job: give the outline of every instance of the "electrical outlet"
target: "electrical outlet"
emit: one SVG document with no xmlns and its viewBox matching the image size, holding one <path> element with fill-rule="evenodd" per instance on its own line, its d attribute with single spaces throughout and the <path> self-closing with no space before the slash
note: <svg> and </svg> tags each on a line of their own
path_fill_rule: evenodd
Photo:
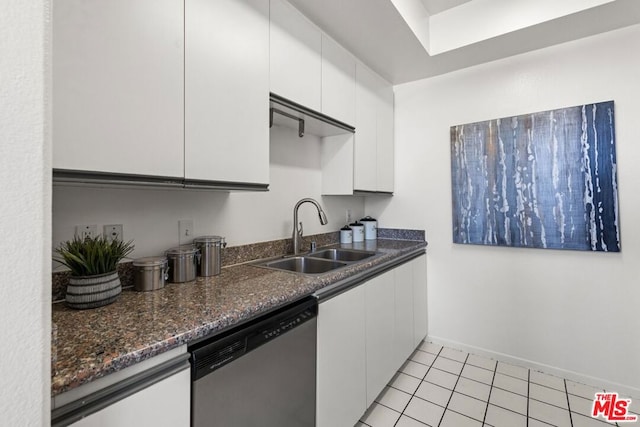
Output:
<svg viewBox="0 0 640 427">
<path fill-rule="evenodd" d="M 105 237 L 106 237 L 108 241 L 118 240 L 123 241 L 123 224 L 112 224 L 110 225 L 103 225 L 103 233 Z"/>
<path fill-rule="evenodd" d="M 349 224 L 351 223 L 351 211 L 350 209 L 346 209 L 346 223 Z"/>
<path fill-rule="evenodd" d="M 194 226 L 193 224 L 193 220 L 178 220 L 179 232 L 179 244 L 181 245 L 190 241 L 193 240 L 193 230 Z"/>
<path fill-rule="evenodd" d="M 91 225 L 78 225 L 76 226 L 75 235 L 80 238 L 83 239 L 87 237 L 93 238 L 97 236 L 97 227 L 96 223 Z"/>
</svg>

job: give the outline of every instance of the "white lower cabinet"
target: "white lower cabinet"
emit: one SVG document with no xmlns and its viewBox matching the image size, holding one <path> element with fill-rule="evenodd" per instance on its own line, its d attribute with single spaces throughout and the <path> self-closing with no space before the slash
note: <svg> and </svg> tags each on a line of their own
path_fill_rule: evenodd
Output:
<svg viewBox="0 0 640 427">
<path fill-rule="evenodd" d="M 395 298 L 394 273 L 391 271 L 375 278 L 365 284 L 366 324 L 366 357 L 367 381 L 366 406 L 369 406 L 384 387 L 397 368 L 394 362 L 394 347 L 390 343 L 395 333 L 395 321 L 394 310 L 389 309 Z"/>
<path fill-rule="evenodd" d="M 190 426 L 190 370 L 187 368 L 133 394 L 119 401 L 72 424 L 75 427 L 112 427 L 133 426 L 186 427 Z"/>
<path fill-rule="evenodd" d="M 374 278 L 342 294 L 320 303 L 318 319 L 317 400 L 317 427 L 350 426 L 355 425 L 359 418 L 426 335 L 426 255 L 422 255 Z"/>
<path fill-rule="evenodd" d="M 366 409 L 365 400 L 366 375 L 365 358 L 365 290 L 363 286 L 359 286 L 319 305 L 317 340 L 317 427 L 353 426 Z"/>
<path fill-rule="evenodd" d="M 394 285 L 395 295 L 394 307 L 395 317 L 395 326 L 393 343 L 392 344 L 394 351 L 394 366 L 397 368 L 402 365 L 415 348 L 413 344 L 414 338 L 414 323 L 412 269 L 412 263 L 405 263 L 394 270 L 395 287 Z"/>
<path fill-rule="evenodd" d="M 427 336 L 428 328 L 427 297 L 427 258 L 425 254 L 411 262 L 413 277 L 413 294 L 414 334 L 414 348 L 418 346 L 423 339 Z"/>
</svg>

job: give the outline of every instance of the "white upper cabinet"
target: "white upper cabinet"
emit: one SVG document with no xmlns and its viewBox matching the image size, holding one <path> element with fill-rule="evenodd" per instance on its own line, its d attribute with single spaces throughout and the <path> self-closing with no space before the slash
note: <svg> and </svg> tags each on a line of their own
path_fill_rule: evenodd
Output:
<svg viewBox="0 0 640 427">
<path fill-rule="evenodd" d="M 205 180 L 257 184 L 269 183 L 269 4 L 263 0 L 185 0 L 185 179 L 190 180 Z"/>
<path fill-rule="evenodd" d="M 394 146 L 393 133 L 394 96 L 392 86 L 361 63 L 356 64 L 356 129 L 354 149 L 354 190 L 370 192 L 379 192 L 392 193 L 394 189 Z"/>
<path fill-rule="evenodd" d="M 351 138 L 345 138 L 348 144 L 339 145 L 334 139 L 322 153 L 323 180 L 322 191 L 324 195 L 347 195 L 356 192 L 392 194 L 394 190 L 394 95 L 392 85 L 361 63 L 356 61 L 355 110 L 355 135 Z M 353 152 L 348 151 L 353 144 Z"/>
<path fill-rule="evenodd" d="M 359 63 L 356 69 L 356 132 L 354 140 L 354 190 L 375 191 L 377 180 L 377 107 L 378 102 L 377 91 L 378 81 L 373 73 Z"/>
<path fill-rule="evenodd" d="M 378 102 L 376 127 L 377 133 L 376 186 L 376 192 L 392 193 L 394 190 L 394 93 L 391 85 L 383 81 L 378 92 Z"/>
<path fill-rule="evenodd" d="M 106 1 L 56 0 L 53 5 L 53 98 L 52 107 L 53 129 L 53 167 L 57 169 L 178 177 L 183 177 L 183 57 L 184 49 L 183 0 L 112 0 Z"/>
<path fill-rule="evenodd" d="M 354 186 L 353 183 L 354 151 L 353 147 L 354 143 L 354 134 L 344 134 L 342 135 L 330 136 L 322 139 L 321 150 L 321 159 L 322 175 L 321 190 L 323 195 L 352 195 Z"/>
<path fill-rule="evenodd" d="M 322 113 L 352 126 L 355 122 L 355 73 L 356 65 L 355 58 L 347 51 L 330 38 L 323 34 L 322 37 L 322 82 L 321 87 Z"/>
<path fill-rule="evenodd" d="M 270 0 L 271 9 L 270 42 L 270 90 L 274 93 L 316 111 L 321 111 L 321 52 L 322 40 L 321 31 L 309 21 L 296 9 L 287 2 L 282 0 Z"/>
</svg>

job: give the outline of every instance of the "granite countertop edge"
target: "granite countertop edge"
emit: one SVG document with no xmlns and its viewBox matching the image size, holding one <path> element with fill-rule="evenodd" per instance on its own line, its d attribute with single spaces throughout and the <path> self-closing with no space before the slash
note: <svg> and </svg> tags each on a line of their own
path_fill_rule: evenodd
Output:
<svg viewBox="0 0 640 427">
<path fill-rule="evenodd" d="M 274 283 L 285 282 L 289 284 L 284 291 L 279 290 L 268 296 L 258 298 L 250 304 L 239 303 L 210 315 L 208 309 L 204 309 L 203 319 L 191 319 L 191 323 L 185 322 L 172 331 L 164 330 L 161 338 L 139 336 L 133 333 L 116 346 L 117 350 L 98 355 L 89 350 L 84 354 L 77 354 L 86 350 L 76 343 L 75 348 L 71 349 L 75 363 L 68 364 L 64 352 L 59 351 L 72 344 L 59 339 L 56 345 L 57 354 L 52 356 L 52 397 L 131 366 L 172 349 L 224 331 L 297 300 L 313 294 L 321 289 L 414 252 L 419 252 L 427 246 L 426 241 L 391 240 L 379 240 L 378 255 L 369 260 L 353 264 L 335 271 L 318 275 L 304 275 L 265 269 L 247 263 L 222 269 L 228 273 L 249 269 L 259 269 L 261 283 Z M 80 312 L 64 308 L 53 311 L 58 335 L 64 326 L 66 318 L 81 316 Z M 142 293 L 133 291 L 123 292 L 120 298 L 130 304 L 125 308 L 144 306 L 134 299 L 142 300 L 152 294 L 156 294 L 161 291 Z M 215 278 L 198 279 L 197 283 L 205 293 L 220 285 Z M 88 348 L 99 343 L 101 337 L 96 334 L 91 339 Z M 119 314 L 117 305 L 113 304 L 109 308 L 111 313 Z M 188 284 L 175 284 L 174 288 L 190 286 Z M 192 316 L 198 316 L 199 312 L 194 307 Z M 191 315 L 189 306 L 185 310 Z M 224 280 L 229 281 L 235 279 L 232 277 Z"/>
</svg>

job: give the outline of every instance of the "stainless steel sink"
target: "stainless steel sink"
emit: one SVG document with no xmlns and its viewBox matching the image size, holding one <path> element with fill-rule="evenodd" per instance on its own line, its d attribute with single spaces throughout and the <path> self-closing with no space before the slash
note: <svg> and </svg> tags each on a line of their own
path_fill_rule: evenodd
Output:
<svg viewBox="0 0 640 427">
<path fill-rule="evenodd" d="M 274 260 L 269 260 L 256 263 L 255 265 L 259 267 L 287 271 L 304 274 L 320 274 L 329 272 L 367 259 L 376 255 L 376 252 L 363 250 L 340 248 L 332 248 L 317 251 L 301 256 L 291 256 Z"/>
<path fill-rule="evenodd" d="M 337 249 L 327 249 L 308 254 L 306 257 L 327 259 L 336 261 L 353 262 L 360 261 L 373 256 L 377 254 L 374 252 L 356 250 L 344 249 Z"/>
<path fill-rule="evenodd" d="M 289 271 L 298 273 L 309 274 L 320 274 L 346 266 L 346 263 L 322 259 L 299 256 L 287 258 L 262 264 L 263 267 Z"/>
</svg>

